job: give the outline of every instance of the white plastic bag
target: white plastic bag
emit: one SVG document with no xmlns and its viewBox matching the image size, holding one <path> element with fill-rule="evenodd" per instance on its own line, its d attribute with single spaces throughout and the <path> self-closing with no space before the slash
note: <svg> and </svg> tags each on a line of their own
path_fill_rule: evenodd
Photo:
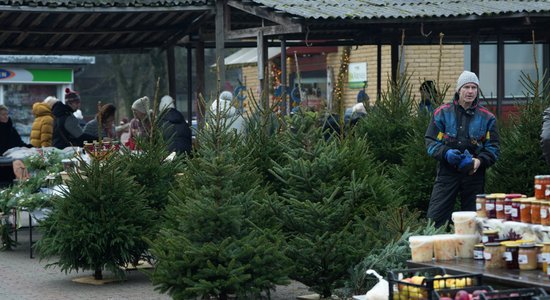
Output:
<svg viewBox="0 0 550 300">
<path fill-rule="evenodd" d="M 367 274 L 373 275 L 377 277 L 379 281 L 373 288 L 366 293 L 365 298 L 367 300 L 387 300 L 389 297 L 389 286 L 388 282 L 374 270 L 370 269 L 366 271 L 366 273 Z"/>
</svg>

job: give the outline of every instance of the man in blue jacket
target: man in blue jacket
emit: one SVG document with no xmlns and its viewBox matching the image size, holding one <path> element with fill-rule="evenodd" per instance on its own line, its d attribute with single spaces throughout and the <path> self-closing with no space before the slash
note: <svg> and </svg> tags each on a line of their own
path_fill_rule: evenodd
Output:
<svg viewBox="0 0 550 300">
<path fill-rule="evenodd" d="M 430 200 L 427 217 L 433 220 L 436 226 L 444 225 L 451 217 L 457 195 L 460 194 L 462 211 L 476 211 L 475 201 L 476 195 L 484 193 L 485 175 L 486 169 L 495 163 L 499 156 L 499 139 L 495 116 L 485 108 L 479 105 L 479 80 L 475 73 L 464 71 L 457 80 L 456 93 L 451 103 L 443 104 L 435 110 L 425 135 L 425 140 L 428 154 L 438 161 L 437 174 Z"/>
</svg>

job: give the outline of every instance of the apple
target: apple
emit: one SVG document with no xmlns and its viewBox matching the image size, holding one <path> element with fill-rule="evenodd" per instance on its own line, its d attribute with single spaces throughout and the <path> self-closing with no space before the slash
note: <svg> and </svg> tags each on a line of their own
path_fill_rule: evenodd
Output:
<svg viewBox="0 0 550 300">
<path fill-rule="evenodd" d="M 448 297 L 441 297 L 440 300 L 454 300 L 452 298 Z"/>
<path fill-rule="evenodd" d="M 455 295 L 454 299 L 457 300 L 469 300 L 470 298 L 469 293 L 467 291 L 463 290 L 459 290 Z"/>
</svg>

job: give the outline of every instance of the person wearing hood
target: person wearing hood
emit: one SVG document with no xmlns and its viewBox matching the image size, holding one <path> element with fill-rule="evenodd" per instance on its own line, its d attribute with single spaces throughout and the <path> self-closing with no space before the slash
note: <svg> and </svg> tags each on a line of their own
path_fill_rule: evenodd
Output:
<svg viewBox="0 0 550 300">
<path fill-rule="evenodd" d="M 63 149 L 67 147 L 74 146 L 82 147 L 84 142 L 85 141 L 93 141 L 93 136 L 85 134 L 80 126 L 77 118 L 72 114 L 80 108 L 81 102 L 80 97 L 77 92 L 73 91 L 66 87 L 65 94 L 65 103 L 58 101 L 53 105 L 52 110 L 54 117 L 53 146 L 59 149 Z"/>
<path fill-rule="evenodd" d="M 210 111 L 213 116 L 219 115 L 221 118 L 222 125 L 230 129 L 234 129 L 238 133 L 242 133 L 244 128 L 244 118 L 238 112 L 236 108 L 232 106 L 233 93 L 227 91 L 223 91 L 220 95 L 218 99 L 213 102 L 210 108 Z"/>
<path fill-rule="evenodd" d="M 36 119 L 33 122 L 31 131 L 30 136 L 30 143 L 35 147 L 51 147 L 52 145 L 53 130 L 54 124 L 54 118 L 52 112 L 52 108 L 55 103 L 59 101 L 56 97 L 49 96 L 42 102 L 37 102 L 33 104 L 32 111 Z"/>
<path fill-rule="evenodd" d="M 433 220 L 438 227 L 444 225 L 451 218 L 457 195 L 460 195 L 462 211 L 476 211 L 475 195 L 484 193 L 485 171 L 498 160 L 500 151 L 499 140 L 495 116 L 479 104 L 479 80 L 475 73 L 464 71 L 457 80 L 456 91 L 452 102 L 440 106 L 434 112 L 425 135 L 425 141 L 428 154 L 438 162 L 436 179 L 433 188 L 428 208 L 427 217 Z"/>
<path fill-rule="evenodd" d="M 8 150 L 15 147 L 25 147 L 32 148 L 33 146 L 29 144 L 24 143 L 16 129 L 14 127 L 11 119 L 8 114 L 9 112 L 7 107 L 3 105 L 0 105 L 0 155 L 2 155 Z"/>
<path fill-rule="evenodd" d="M 192 148 L 192 132 L 182 113 L 175 108 L 174 100 L 171 96 L 167 95 L 162 97 L 159 106 L 159 110 L 161 118 L 161 126 L 164 139 L 168 144 L 168 152 L 175 152 L 179 154 L 185 153 L 190 155 Z"/>
</svg>

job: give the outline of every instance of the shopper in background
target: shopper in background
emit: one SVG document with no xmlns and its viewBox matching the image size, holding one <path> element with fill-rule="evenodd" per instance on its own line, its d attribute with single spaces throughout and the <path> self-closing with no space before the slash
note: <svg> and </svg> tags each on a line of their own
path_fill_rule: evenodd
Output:
<svg viewBox="0 0 550 300">
<path fill-rule="evenodd" d="M 434 81 L 430 80 L 425 80 L 421 85 L 419 90 L 421 95 L 421 98 L 419 104 L 419 111 L 422 112 L 427 112 L 431 114 L 433 111 L 433 107 L 432 105 L 436 96 L 437 92 L 436 87 Z"/>
<path fill-rule="evenodd" d="M 190 154 L 192 149 L 192 133 L 190 127 L 182 113 L 175 108 L 174 100 L 171 96 L 167 95 L 161 98 L 159 109 L 163 136 L 168 145 L 168 151 L 171 152 L 175 151 L 178 154 L 187 153 L 185 154 Z"/>
<path fill-rule="evenodd" d="M 51 147 L 52 145 L 53 130 L 54 124 L 54 118 L 52 112 L 52 108 L 55 103 L 59 101 L 56 97 L 49 96 L 42 102 L 37 102 L 33 104 L 32 111 L 36 119 L 33 122 L 31 131 L 30 136 L 30 143 L 35 147 Z"/>
<path fill-rule="evenodd" d="M 475 73 L 464 71 L 457 80 L 456 92 L 452 102 L 441 106 L 436 109 L 430 122 L 425 135 L 427 153 L 438 161 L 437 176 L 433 188 L 427 214 L 428 218 L 434 220 L 436 226 L 440 226 L 450 220 L 454 207 L 457 195 L 460 194 L 462 211 L 476 211 L 475 196 L 484 192 L 485 174 L 486 169 L 495 163 L 499 156 L 499 136 L 497 130 L 495 116 L 485 108 L 479 105 L 479 80 Z"/>
<path fill-rule="evenodd" d="M 135 149 L 136 143 L 136 139 L 147 136 L 150 133 L 152 125 L 151 120 L 151 115 L 149 98 L 145 96 L 134 101 L 132 105 L 132 110 L 134 117 L 130 122 L 129 129 L 129 135 L 128 140 L 126 144 L 131 150 Z"/>
<path fill-rule="evenodd" d="M 0 105 L 0 155 L 2 155 L 8 150 L 15 147 L 26 147 L 30 148 L 34 146 L 24 143 L 16 129 L 14 127 L 11 119 L 9 116 L 9 112 L 7 107 L 3 105 Z"/>
<path fill-rule="evenodd" d="M 59 149 L 63 149 L 67 147 L 74 146 L 82 147 L 84 141 L 89 141 L 93 140 L 93 136 L 85 134 L 80 126 L 77 118 L 72 114 L 80 108 L 81 102 L 80 97 L 78 93 L 67 88 L 65 91 L 65 103 L 59 101 L 54 104 L 52 110 L 54 117 L 53 146 Z"/>
<path fill-rule="evenodd" d="M 106 138 L 110 140 L 116 139 L 116 135 L 114 122 L 115 118 L 116 108 L 113 104 L 108 103 L 101 106 L 100 110 L 93 119 L 86 123 L 84 129 L 84 133 L 94 137 L 94 140 L 98 140 L 101 134 L 102 139 Z M 99 117 L 101 120 L 101 130 L 98 129 L 99 123 Z"/>
<path fill-rule="evenodd" d="M 229 91 L 224 91 L 218 96 L 220 97 L 211 104 L 210 111 L 213 117 L 218 116 L 222 126 L 229 129 L 234 129 L 238 133 L 242 133 L 244 130 L 244 119 L 243 117 L 232 104 L 233 94 Z M 215 122 L 215 120 L 210 120 L 211 123 Z"/>
</svg>

